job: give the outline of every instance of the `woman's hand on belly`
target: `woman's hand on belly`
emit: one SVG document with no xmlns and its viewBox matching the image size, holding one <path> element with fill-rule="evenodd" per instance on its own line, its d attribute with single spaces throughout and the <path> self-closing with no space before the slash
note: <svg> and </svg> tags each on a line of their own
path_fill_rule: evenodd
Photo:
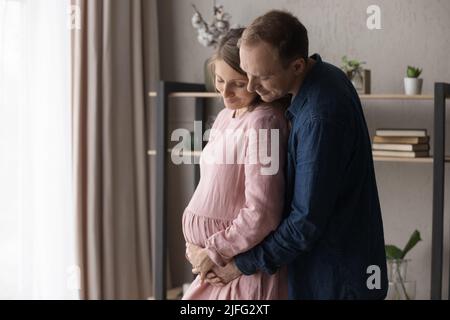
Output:
<svg viewBox="0 0 450 320">
<path fill-rule="evenodd" d="M 193 267 L 192 272 L 195 274 L 199 274 L 202 282 L 205 280 L 207 274 L 215 265 L 213 261 L 209 257 L 206 249 L 200 247 L 190 243 L 186 243 L 186 255 Z"/>
</svg>

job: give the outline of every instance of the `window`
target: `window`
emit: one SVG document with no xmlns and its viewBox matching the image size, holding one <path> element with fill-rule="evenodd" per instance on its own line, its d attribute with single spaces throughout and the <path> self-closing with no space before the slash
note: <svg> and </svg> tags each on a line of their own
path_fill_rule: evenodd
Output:
<svg viewBox="0 0 450 320">
<path fill-rule="evenodd" d="M 71 112 L 70 103 L 70 31 L 67 26 L 69 0 L 0 0 L 0 289 L 0 299 L 78 299 L 78 271 L 75 258 L 75 229 L 76 223 L 72 202 Z"/>
</svg>

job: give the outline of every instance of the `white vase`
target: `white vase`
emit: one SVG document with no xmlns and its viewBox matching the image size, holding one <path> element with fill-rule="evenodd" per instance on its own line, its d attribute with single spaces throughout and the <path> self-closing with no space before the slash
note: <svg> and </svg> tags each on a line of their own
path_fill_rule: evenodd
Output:
<svg viewBox="0 0 450 320">
<path fill-rule="evenodd" d="M 422 90 L 423 79 L 421 78 L 410 78 L 406 77 L 405 79 L 404 77 L 404 82 L 405 94 L 408 95 L 420 95 Z"/>
<path fill-rule="evenodd" d="M 216 92 L 215 81 L 215 76 L 211 63 L 211 58 L 209 58 L 205 61 L 204 66 L 204 78 L 206 90 L 208 92 Z"/>
</svg>

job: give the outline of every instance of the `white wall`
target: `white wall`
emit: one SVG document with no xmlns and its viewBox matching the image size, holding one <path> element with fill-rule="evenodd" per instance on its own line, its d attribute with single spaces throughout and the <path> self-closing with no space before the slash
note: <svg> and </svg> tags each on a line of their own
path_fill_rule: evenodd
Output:
<svg viewBox="0 0 450 320">
<path fill-rule="evenodd" d="M 379 0 L 375 1 L 359 0 L 281 0 L 276 2 L 269 0 L 217 0 L 232 16 L 232 23 L 245 26 L 258 16 L 271 9 L 287 9 L 299 17 L 309 31 L 310 53 L 319 53 L 325 61 L 338 65 L 343 54 L 366 61 L 372 72 L 372 93 L 403 93 L 403 81 L 407 64 L 423 67 L 424 93 L 433 93 L 433 82 L 450 82 L 450 1 L 440 0 Z M 383 214 L 386 242 L 403 246 L 414 229 L 419 229 L 424 240 L 408 255 L 412 259 L 410 275 L 417 280 L 417 298 L 429 299 L 430 281 L 432 199 L 432 164 L 376 163 L 375 167 Z M 203 62 L 212 53 L 212 49 L 202 47 L 196 40 L 196 34 L 190 23 L 193 11 L 190 4 L 194 3 L 207 19 L 211 19 L 212 0 L 159 0 L 159 19 L 161 70 L 161 79 L 166 80 L 193 82 L 203 82 Z M 169 242 L 173 281 L 175 286 L 189 278 L 189 268 L 184 262 L 184 244 L 181 232 L 181 214 L 193 191 L 192 168 L 176 168 L 170 175 L 171 196 L 178 200 L 169 202 Z M 381 101 L 375 102 L 364 102 L 364 108 L 371 135 L 380 127 L 423 127 L 432 132 L 433 112 L 433 102 Z M 176 101 L 170 116 L 172 127 L 192 126 L 193 112 L 192 101 Z M 381 7 L 381 30 L 368 30 L 366 26 L 366 9 L 371 3 Z M 448 236 L 450 203 L 446 200 L 446 243 L 450 242 Z M 450 192 L 450 174 L 446 173 L 446 195 Z M 447 262 L 449 245 L 445 246 L 445 256 Z M 445 276 L 444 289 L 446 295 L 448 282 Z M 450 151 L 448 140 L 446 148 Z"/>
</svg>

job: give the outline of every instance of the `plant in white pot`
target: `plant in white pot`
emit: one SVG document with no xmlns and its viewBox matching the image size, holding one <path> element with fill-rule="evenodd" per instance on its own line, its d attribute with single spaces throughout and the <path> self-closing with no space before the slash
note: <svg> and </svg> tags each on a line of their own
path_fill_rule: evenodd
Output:
<svg viewBox="0 0 450 320">
<path fill-rule="evenodd" d="M 396 299 L 394 300 L 402 299 L 409 300 L 414 299 L 415 293 L 415 281 L 407 280 L 407 267 L 409 260 L 405 258 L 406 254 L 420 241 L 422 240 L 419 231 L 415 230 L 403 250 L 394 245 L 386 245 L 385 248 L 387 261 L 389 285 L 388 299 Z"/>
<path fill-rule="evenodd" d="M 408 95 L 420 95 L 422 90 L 423 79 L 419 77 L 423 70 L 412 66 L 408 66 L 407 69 L 407 77 L 404 78 L 404 82 L 405 94 Z"/>
</svg>

